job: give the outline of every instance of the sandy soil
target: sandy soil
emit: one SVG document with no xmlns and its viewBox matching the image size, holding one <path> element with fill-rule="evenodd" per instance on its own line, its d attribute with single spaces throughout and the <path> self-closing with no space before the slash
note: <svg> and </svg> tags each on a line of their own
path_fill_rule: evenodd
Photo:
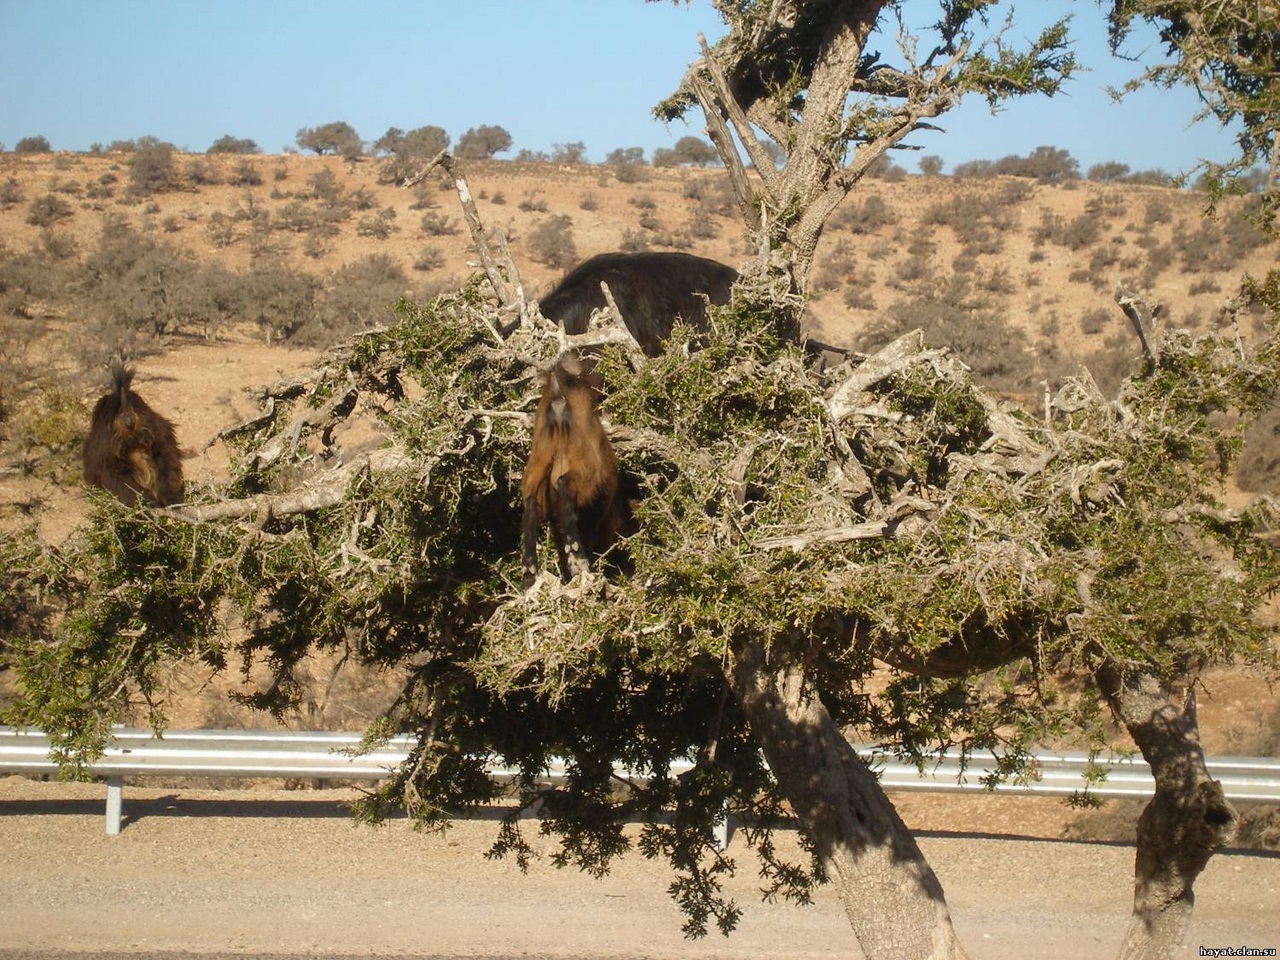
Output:
<svg viewBox="0 0 1280 960">
<path fill-rule="evenodd" d="M 667 895 L 668 869 L 632 853 L 603 881 L 549 865 L 550 840 L 533 841 L 543 855 L 524 877 L 512 862 L 485 859 L 497 815 L 459 822 L 446 835 L 417 834 L 401 821 L 376 829 L 354 826 L 342 804 L 352 790 L 293 791 L 126 788 L 126 827 L 117 838 L 104 835 L 101 785 L 39 783 L 14 776 L 0 781 L 0 958 L 101 955 L 318 956 L 637 958 L 856 958 L 861 956 L 834 892 L 823 888 L 809 907 L 761 902 L 753 859 L 738 833 L 728 850 L 740 867 L 726 888 L 744 910 L 739 930 L 727 939 L 715 934 L 694 943 L 682 938 L 678 911 Z M 1078 960 L 1114 956 L 1128 920 L 1134 850 L 1128 843 L 1061 840 L 1066 807 L 1048 798 L 944 798 L 903 795 L 895 798 L 945 887 L 956 929 L 974 960 Z M 1179 957 L 1196 957 L 1200 946 L 1280 947 L 1280 855 L 1235 851 L 1216 856 L 1200 880 L 1194 927 Z"/>
</svg>

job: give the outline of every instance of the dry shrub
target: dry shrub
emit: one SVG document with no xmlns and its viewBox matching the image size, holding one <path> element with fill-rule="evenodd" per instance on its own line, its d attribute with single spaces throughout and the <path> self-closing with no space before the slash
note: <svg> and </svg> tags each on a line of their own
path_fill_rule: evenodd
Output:
<svg viewBox="0 0 1280 960">
<path fill-rule="evenodd" d="M 543 198 L 537 197 L 535 192 L 529 192 L 521 199 L 517 205 L 519 210 L 526 212 L 547 212 L 548 208 L 547 201 Z"/>
<path fill-rule="evenodd" d="M 1173 209 L 1168 199 L 1164 197 L 1153 197 L 1148 200 L 1144 209 L 1144 222 L 1147 226 L 1172 222 L 1173 217 Z"/>
<path fill-rule="evenodd" d="M 737 204 L 727 178 L 708 179 L 700 177 L 686 182 L 684 188 L 684 197 L 696 202 L 696 209 L 690 214 L 694 216 L 717 216 L 733 218 L 737 216 Z"/>
<path fill-rule="evenodd" d="M 24 198 L 20 185 L 15 177 L 10 177 L 2 184 L 0 184 L 0 209 L 7 209 L 20 203 Z"/>
<path fill-rule="evenodd" d="M 397 213 L 393 207 L 387 207 L 372 216 L 362 218 L 358 221 L 356 231 L 358 236 L 365 236 L 377 239 L 386 239 L 400 228 L 393 223 Z"/>
<path fill-rule="evenodd" d="M 911 298 L 900 299 L 889 306 L 880 320 L 866 331 L 863 350 L 871 351 L 914 329 L 921 329 L 927 344 L 948 346 L 971 366 L 976 377 L 991 388 L 1010 393 L 1025 391 L 1038 375 L 1037 365 L 1025 333 L 1007 322 L 1003 313 L 986 297 L 976 292 L 970 280 L 961 276 L 952 276 L 919 292 Z"/>
<path fill-rule="evenodd" d="M 1048 241 L 1072 250 L 1080 250 L 1095 244 L 1101 235 L 1101 224 L 1097 216 L 1091 213 L 1084 213 L 1068 221 L 1063 217 L 1045 208 L 1042 212 L 1040 225 L 1031 232 L 1036 243 Z"/>
<path fill-rule="evenodd" d="M 1259 493 L 1280 494 L 1280 404 L 1274 404 L 1247 429 L 1244 438 L 1244 448 L 1237 465 L 1236 481 L 1242 490 Z"/>
<path fill-rule="evenodd" d="M 33 200 L 29 207 L 26 223 L 34 226 L 47 227 L 54 223 L 72 216 L 74 212 L 70 204 L 50 192 Z"/>
<path fill-rule="evenodd" d="M 90 413 L 76 391 L 43 380 L 36 383 L 30 393 L 17 407 L 18 412 L 13 418 L 12 440 L 15 450 L 20 451 L 27 469 L 55 482 L 69 481 L 78 474 L 79 448 L 88 426 Z"/>
<path fill-rule="evenodd" d="M 437 269 L 444 265 L 445 261 L 444 253 L 435 245 L 425 245 L 420 250 L 413 264 L 413 269 L 421 272 L 425 272 Z"/>
<path fill-rule="evenodd" d="M 229 176 L 229 183 L 236 186 L 259 186 L 263 181 L 260 170 L 252 161 L 242 160 L 234 167 Z M 277 181 L 285 178 L 281 176 L 276 176 Z M 277 173 L 281 172 L 279 167 Z"/>
<path fill-rule="evenodd" d="M 410 205 L 410 209 L 414 211 L 434 208 L 438 206 L 438 198 L 427 183 L 421 183 L 413 188 L 414 202 Z M 493 199 L 493 203 L 505 203 L 505 197 L 500 201 L 497 194 Z"/>
<path fill-rule="evenodd" d="M 530 232 L 527 244 L 529 255 L 535 261 L 554 268 L 564 269 L 577 262 L 578 256 L 572 230 L 572 219 L 567 215 L 561 214 L 552 216 L 539 222 Z"/>
<path fill-rule="evenodd" d="M 194 186 L 211 186 L 219 184 L 221 180 L 217 166 L 205 158 L 197 156 L 188 160 L 184 167 L 183 174 L 187 182 Z"/>
<path fill-rule="evenodd" d="M 643 231 L 627 228 L 623 233 L 619 246 L 620 251 L 631 253 L 646 252 L 651 246 L 649 238 Z"/>
<path fill-rule="evenodd" d="M 828 229 L 833 230 L 847 231 L 856 235 L 873 234 L 879 232 L 882 228 L 895 225 L 900 219 L 879 193 L 871 193 L 859 202 L 847 198 L 828 220 Z"/>
<path fill-rule="evenodd" d="M 1087 336 L 1098 336 L 1114 324 L 1115 318 L 1113 311 L 1101 308 L 1097 308 L 1082 315 L 1080 319 L 1080 328 L 1082 333 Z"/>
<path fill-rule="evenodd" d="M 142 198 L 156 193 L 176 190 L 181 184 L 181 178 L 177 168 L 176 153 L 171 145 L 153 141 L 148 141 L 137 146 L 128 161 L 130 179 L 129 193 Z"/>
<path fill-rule="evenodd" d="M 457 221 L 436 212 L 429 212 L 423 215 L 421 222 L 421 231 L 428 236 L 449 236 L 458 234 L 460 229 Z"/>
<path fill-rule="evenodd" d="M 856 259 L 852 245 L 846 239 L 841 239 L 822 257 L 817 262 L 810 278 L 810 292 L 815 299 L 841 288 L 856 269 Z"/>
<path fill-rule="evenodd" d="M 358 331 L 370 329 L 388 322 L 395 302 L 406 293 L 407 278 L 399 263 L 386 254 L 372 254 L 348 264 L 336 271 L 326 285 L 309 322 L 305 322 L 294 335 L 294 340 L 305 346 L 326 346 L 338 339 Z"/>
<path fill-rule="evenodd" d="M 258 324 L 264 331 L 268 340 L 289 338 L 305 325 L 313 314 L 318 294 L 318 284 L 314 277 L 278 264 L 255 264 L 251 270 L 242 277 L 240 287 L 243 291 L 245 300 L 245 316 Z"/>
</svg>

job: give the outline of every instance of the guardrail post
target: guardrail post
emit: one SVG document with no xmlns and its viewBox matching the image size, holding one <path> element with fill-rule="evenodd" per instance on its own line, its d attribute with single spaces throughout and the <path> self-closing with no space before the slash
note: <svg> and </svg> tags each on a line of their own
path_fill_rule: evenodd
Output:
<svg viewBox="0 0 1280 960">
<path fill-rule="evenodd" d="M 715 842 L 717 850 L 722 852 L 727 849 L 729 840 L 729 831 L 728 814 L 726 810 L 723 817 L 713 828 Z"/>
<path fill-rule="evenodd" d="M 123 791 L 123 778 L 119 776 L 113 776 L 107 778 L 107 792 L 105 826 L 107 835 L 119 835 L 121 831 L 122 799 Z"/>
</svg>

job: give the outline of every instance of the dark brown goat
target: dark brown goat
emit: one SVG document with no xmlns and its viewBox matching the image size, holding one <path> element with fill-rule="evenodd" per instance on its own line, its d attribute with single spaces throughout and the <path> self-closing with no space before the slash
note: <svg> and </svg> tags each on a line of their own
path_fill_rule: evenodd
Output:
<svg viewBox="0 0 1280 960">
<path fill-rule="evenodd" d="M 614 253 L 596 255 L 577 266 L 538 304 L 543 315 L 571 334 L 586 334 L 591 313 L 607 305 L 600 284 L 606 282 L 626 326 L 646 355 L 655 356 L 661 352 L 661 343 L 669 337 L 677 318 L 696 328 L 705 325 L 707 301 L 718 306 L 727 303 L 738 271 L 714 260 L 676 252 Z"/>
<path fill-rule="evenodd" d="M 597 412 L 603 382 L 593 363 L 574 352 L 563 354 L 546 376 L 544 389 L 537 408 L 530 452 L 522 478 L 523 524 L 523 586 L 527 590 L 538 578 L 537 541 L 542 524 L 550 521 L 562 575 L 565 580 L 590 567 L 591 560 L 606 553 L 629 523 L 628 505 L 620 489 L 617 460 Z"/>
<path fill-rule="evenodd" d="M 139 498 L 152 505 L 166 506 L 181 502 L 183 498 L 182 452 L 178 444 L 172 423 L 152 409 L 131 387 L 134 371 L 119 361 L 112 366 L 113 390 L 98 400 L 93 411 L 90 429 L 82 449 L 84 477 L 88 484 L 105 489 L 127 505 L 134 505 Z"/>
</svg>

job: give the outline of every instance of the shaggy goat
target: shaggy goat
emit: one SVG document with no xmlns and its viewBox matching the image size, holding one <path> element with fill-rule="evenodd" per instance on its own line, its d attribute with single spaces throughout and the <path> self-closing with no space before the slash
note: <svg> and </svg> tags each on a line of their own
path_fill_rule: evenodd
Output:
<svg viewBox="0 0 1280 960">
<path fill-rule="evenodd" d="M 586 333 L 592 311 L 607 306 L 600 282 L 606 282 L 626 326 L 645 354 L 652 357 L 661 352 L 661 343 L 669 337 L 677 318 L 696 328 L 705 325 L 707 301 L 718 306 L 727 303 L 738 271 L 717 261 L 682 253 L 668 252 L 616 253 L 599 254 L 574 267 L 539 304 L 542 314 L 571 334 Z"/>
<path fill-rule="evenodd" d="M 181 502 L 183 498 L 182 454 L 171 422 L 156 412 L 130 387 L 135 373 L 120 361 L 112 365 L 113 390 L 98 400 L 93 411 L 90 429 L 82 448 L 84 478 L 88 484 L 105 489 L 127 505 L 134 505 L 140 496 L 148 504 L 166 506 Z"/>
<path fill-rule="evenodd" d="M 545 377 L 544 389 L 536 411 L 531 447 L 522 480 L 523 522 L 523 587 L 528 590 L 538 577 L 537 542 L 541 525 L 550 521 L 563 579 L 568 580 L 610 549 L 629 521 L 628 505 L 620 489 L 617 460 L 597 412 L 603 382 L 593 363 L 574 352 L 564 354 Z"/>
</svg>

